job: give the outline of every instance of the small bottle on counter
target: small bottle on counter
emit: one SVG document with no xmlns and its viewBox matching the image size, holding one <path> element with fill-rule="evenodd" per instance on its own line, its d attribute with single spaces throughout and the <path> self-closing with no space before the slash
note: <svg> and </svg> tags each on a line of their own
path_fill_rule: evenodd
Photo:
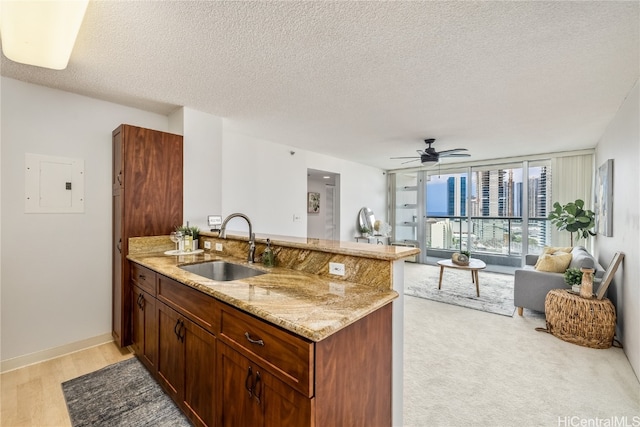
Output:
<svg viewBox="0 0 640 427">
<path fill-rule="evenodd" d="M 193 238 L 191 230 L 189 226 L 189 222 L 187 221 L 184 233 L 184 251 L 187 252 L 191 252 L 192 250 L 193 242 Z"/>
<path fill-rule="evenodd" d="M 274 267 L 275 265 L 275 257 L 272 249 L 271 248 L 271 244 L 270 239 L 267 238 L 267 246 L 262 255 L 263 265 L 267 267 Z"/>
</svg>

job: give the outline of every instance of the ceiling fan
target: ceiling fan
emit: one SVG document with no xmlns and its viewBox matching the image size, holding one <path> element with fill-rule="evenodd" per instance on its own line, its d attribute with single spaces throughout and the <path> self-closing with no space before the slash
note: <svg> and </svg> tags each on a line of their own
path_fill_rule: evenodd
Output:
<svg viewBox="0 0 640 427">
<path fill-rule="evenodd" d="M 469 151 L 464 148 L 451 149 L 438 152 L 431 146 L 435 142 L 435 138 L 430 138 L 423 141 L 429 146 L 424 150 L 416 150 L 419 156 L 405 157 L 391 157 L 391 159 L 413 159 L 404 162 L 401 164 L 409 163 L 418 160 L 420 160 L 423 165 L 431 165 L 439 162 L 440 157 L 469 157 L 470 154 L 462 152 Z"/>
</svg>

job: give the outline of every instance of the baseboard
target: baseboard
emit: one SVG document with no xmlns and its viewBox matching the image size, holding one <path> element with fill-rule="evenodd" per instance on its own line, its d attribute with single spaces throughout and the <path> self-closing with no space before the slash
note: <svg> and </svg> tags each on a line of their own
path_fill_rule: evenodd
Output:
<svg viewBox="0 0 640 427">
<path fill-rule="evenodd" d="M 113 341 L 112 333 L 107 333 L 98 336 L 52 348 L 2 361 L 0 361 L 0 373 L 3 373 L 48 360 L 64 355 Z"/>
</svg>

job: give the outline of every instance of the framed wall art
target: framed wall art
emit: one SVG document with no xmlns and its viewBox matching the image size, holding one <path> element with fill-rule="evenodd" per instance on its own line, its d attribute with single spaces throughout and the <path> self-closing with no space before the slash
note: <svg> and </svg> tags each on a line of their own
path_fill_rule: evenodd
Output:
<svg viewBox="0 0 640 427">
<path fill-rule="evenodd" d="M 594 198 L 596 218 L 596 229 L 598 234 L 609 237 L 613 235 L 613 165 L 613 159 L 608 159 L 598 168 L 595 187 L 596 193 Z"/>
<path fill-rule="evenodd" d="M 598 288 L 596 296 L 598 300 L 601 300 L 606 292 L 618 268 L 624 257 L 624 253 L 620 252 L 616 252 L 606 271 Z"/>
<path fill-rule="evenodd" d="M 319 213 L 320 207 L 320 193 L 314 192 L 308 192 L 308 213 Z"/>
</svg>

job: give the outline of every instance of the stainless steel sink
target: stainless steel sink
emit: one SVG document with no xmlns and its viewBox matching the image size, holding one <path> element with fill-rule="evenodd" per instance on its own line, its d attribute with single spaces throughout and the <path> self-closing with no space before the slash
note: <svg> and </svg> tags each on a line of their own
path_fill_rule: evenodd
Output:
<svg viewBox="0 0 640 427">
<path fill-rule="evenodd" d="M 181 269 L 206 278 L 217 281 L 232 281 L 256 276 L 266 274 L 263 271 L 242 265 L 230 263 L 223 261 L 211 261 L 197 264 L 191 264 L 180 266 Z"/>
</svg>

